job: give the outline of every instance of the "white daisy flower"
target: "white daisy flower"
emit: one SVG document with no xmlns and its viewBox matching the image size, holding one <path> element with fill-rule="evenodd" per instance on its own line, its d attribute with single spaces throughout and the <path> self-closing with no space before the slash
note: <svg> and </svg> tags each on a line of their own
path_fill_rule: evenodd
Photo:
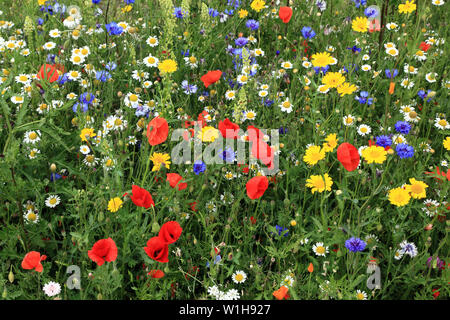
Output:
<svg viewBox="0 0 450 320">
<path fill-rule="evenodd" d="M 286 112 L 288 113 L 292 112 L 293 108 L 292 104 L 290 102 L 288 97 L 286 100 L 282 102 L 279 106 L 280 107 L 282 112 Z"/>
<path fill-rule="evenodd" d="M 243 271 L 239 270 L 235 272 L 234 272 L 232 276 L 232 280 L 237 284 L 244 283 L 246 281 L 247 277 L 246 273 Z"/>
<path fill-rule="evenodd" d="M 26 223 L 37 223 L 39 220 L 39 214 L 37 213 L 32 210 L 28 210 L 28 211 L 24 213 L 23 217 L 24 217 Z"/>
<path fill-rule="evenodd" d="M 159 59 L 151 55 L 149 55 L 143 59 L 143 63 L 148 67 L 157 67 L 158 63 L 159 63 Z"/>
<path fill-rule="evenodd" d="M 50 195 L 45 201 L 45 205 L 48 207 L 53 208 L 57 206 L 60 202 L 60 197 L 57 195 Z"/>
<path fill-rule="evenodd" d="M 84 155 L 86 155 L 90 153 L 90 148 L 86 145 L 81 145 L 80 148 L 80 152 Z"/>
<path fill-rule="evenodd" d="M 61 32 L 57 29 L 53 29 L 49 31 L 49 36 L 52 38 L 59 38 L 61 36 Z"/>
<path fill-rule="evenodd" d="M 34 144 L 40 141 L 40 136 L 41 134 L 39 130 L 34 130 L 36 131 L 27 131 L 24 136 L 24 143 L 31 144 L 29 143 Z"/>
<path fill-rule="evenodd" d="M 43 47 L 44 50 L 51 50 L 55 48 L 56 47 L 56 43 L 52 42 L 48 42 L 44 44 Z"/>
<path fill-rule="evenodd" d="M 328 247 L 325 247 L 323 243 L 321 242 L 317 242 L 313 247 L 312 249 L 314 253 L 318 256 L 325 256 L 328 252 Z"/>
<path fill-rule="evenodd" d="M 157 37 L 155 36 L 151 36 L 147 38 L 146 42 L 149 46 L 153 47 L 157 46 L 159 42 Z"/>
<path fill-rule="evenodd" d="M 227 90 L 225 94 L 225 98 L 228 100 L 234 100 L 235 98 L 235 94 L 236 94 L 234 90 Z"/>
<path fill-rule="evenodd" d="M 362 124 L 358 127 L 357 131 L 359 135 L 363 136 L 367 135 L 371 133 L 371 129 L 370 126 L 363 124 Z"/>
</svg>

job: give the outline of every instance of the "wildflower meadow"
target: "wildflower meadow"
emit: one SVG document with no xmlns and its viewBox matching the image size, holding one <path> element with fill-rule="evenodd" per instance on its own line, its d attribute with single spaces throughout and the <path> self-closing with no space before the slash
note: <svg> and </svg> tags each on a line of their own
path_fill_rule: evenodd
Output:
<svg viewBox="0 0 450 320">
<path fill-rule="evenodd" d="M 445 0 L 0 0 L 0 292 L 2 300 L 449 300 L 450 127 L 448 26 L 450 7 Z"/>
</svg>

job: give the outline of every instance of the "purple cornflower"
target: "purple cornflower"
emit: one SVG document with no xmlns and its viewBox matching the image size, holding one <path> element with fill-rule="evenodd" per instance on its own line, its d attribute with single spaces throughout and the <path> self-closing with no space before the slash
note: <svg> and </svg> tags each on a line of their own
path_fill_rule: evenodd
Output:
<svg viewBox="0 0 450 320">
<path fill-rule="evenodd" d="M 277 231 L 279 236 L 285 231 L 288 230 L 288 229 L 278 225 L 275 226 L 277 227 L 275 227 Z M 289 231 L 288 231 L 284 233 L 283 236 L 286 237 L 288 236 Z"/>
<path fill-rule="evenodd" d="M 107 31 L 109 35 L 120 35 L 123 31 L 123 27 L 119 26 L 116 22 L 112 22 L 110 23 L 105 25 Z"/>
<path fill-rule="evenodd" d="M 245 46 L 248 42 L 248 39 L 244 37 L 240 37 L 235 40 L 235 44 L 240 47 L 241 47 Z"/>
<path fill-rule="evenodd" d="M 181 7 L 175 7 L 174 10 L 174 16 L 177 18 L 182 19 L 186 16 L 188 12 L 184 11 L 183 10 Z"/>
<path fill-rule="evenodd" d="M 362 251 L 365 249 L 366 245 L 366 243 L 362 240 L 358 238 L 353 237 L 345 241 L 345 247 L 352 252 L 357 252 Z"/>
<path fill-rule="evenodd" d="M 385 148 L 385 147 L 390 146 L 392 145 L 392 141 L 390 137 L 388 136 L 382 135 L 377 137 L 376 138 L 376 143 L 377 145 Z"/>
<path fill-rule="evenodd" d="M 433 268 L 433 269 L 437 267 L 439 269 L 445 269 L 445 263 L 446 262 L 442 261 L 438 256 L 434 259 L 432 256 L 428 258 L 426 263 L 429 268 Z"/>
<path fill-rule="evenodd" d="M 398 121 L 395 125 L 395 130 L 400 133 L 404 134 L 408 134 L 409 133 L 411 129 L 411 125 L 408 122 L 404 121 Z"/>
<path fill-rule="evenodd" d="M 198 173 L 203 173 L 206 169 L 206 165 L 203 161 L 199 160 L 196 160 L 193 166 L 193 170 L 196 175 L 200 174 Z"/>
<path fill-rule="evenodd" d="M 230 162 L 230 163 L 235 161 L 236 155 L 234 151 L 231 147 L 229 147 L 227 148 L 219 151 L 219 155 L 221 159 L 222 159 L 226 162 Z"/>
<path fill-rule="evenodd" d="M 385 73 L 387 78 L 392 79 L 398 75 L 398 71 L 397 69 L 393 69 L 392 71 L 389 69 L 385 69 Z"/>
<path fill-rule="evenodd" d="M 373 98 L 368 98 L 369 93 L 366 91 L 361 91 L 359 96 L 355 96 L 355 100 L 359 101 L 360 104 L 366 104 L 371 105 L 373 102 Z"/>
<path fill-rule="evenodd" d="M 249 19 L 251 20 L 247 20 L 246 25 L 247 28 L 249 28 L 254 31 L 258 29 L 259 27 L 259 22 L 253 19 Z"/>
<path fill-rule="evenodd" d="M 408 158 L 412 158 L 414 155 L 414 148 L 407 144 L 402 143 L 398 144 L 396 148 L 396 152 L 401 159 Z"/>
<path fill-rule="evenodd" d="M 301 33 L 302 31 L 302 36 L 306 39 L 311 39 L 315 37 L 316 35 L 315 31 L 310 27 L 309 26 L 305 26 L 304 28 L 303 26 Z"/>
</svg>

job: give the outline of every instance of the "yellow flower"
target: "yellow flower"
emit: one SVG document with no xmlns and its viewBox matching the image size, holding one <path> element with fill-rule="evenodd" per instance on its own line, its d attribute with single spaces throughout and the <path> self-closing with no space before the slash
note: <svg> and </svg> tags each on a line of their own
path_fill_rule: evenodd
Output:
<svg viewBox="0 0 450 320">
<path fill-rule="evenodd" d="M 80 137 L 82 140 L 83 141 L 87 141 L 87 137 L 93 137 L 97 135 L 94 133 L 94 129 L 90 128 L 83 128 L 81 132 Z"/>
<path fill-rule="evenodd" d="M 242 9 L 238 11 L 238 12 L 240 18 L 244 18 L 248 16 L 248 11 L 244 9 Z"/>
<path fill-rule="evenodd" d="M 450 151 L 450 136 L 448 137 L 446 137 L 443 141 L 443 145 L 446 150 Z"/>
<path fill-rule="evenodd" d="M 352 21 L 352 29 L 357 32 L 361 32 L 363 33 L 367 32 L 369 25 L 369 20 L 365 17 L 358 17 Z"/>
<path fill-rule="evenodd" d="M 399 13 L 408 13 L 408 14 L 416 10 L 416 5 L 414 2 L 414 0 L 408 1 L 410 0 L 407 0 L 405 4 L 400 4 L 398 7 Z"/>
<path fill-rule="evenodd" d="M 303 161 L 309 165 L 314 165 L 319 161 L 325 158 L 325 150 L 319 146 L 314 145 L 309 147 L 306 151 L 305 155 L 303 157 Z"/>
<path fill-rule="evenodd" d="M 122 13 L 124 13 L 128 12 L 132 10 L 132 6 L 130 5 L 126 5 L 125 7 L 121 9 L 122 11 Z"/>
<path fill-rule="evenodd" d="M 326 190 L 331 192 L 331 187 L 333 183 L 332 179 L 331 178 L 326 172 L 323 176 L 319 175 L 313 175 L 308 179 L 305 181 L 307 182 L 306 186 L 313 189 L 310 191 L 314 194 L 317 190 L 320 194 L 321 193 Z"/>
<path fill-rule="evenodd" d="M 207 126 L 202 128 L 201 132 L 199 132 L 198 138 L 202 140 L 204 142 L 212 142 L 217 138 L 219 137 L 219 132 L 216 128 L 209 126 Z"/>
<path fill-rule="evenodd" d="M 259 12 L 265 7 L 265 1 L 261 0 L 255 0 L 251 3 L 251 7 L 254 11 Z"/>
<path fill-rule="evenodd" d="M 343 84 L 345 82 L 345 78 L 341 73 L 337 72 L 327 72 L 325 76 L 322 79 L 322 83 L 328 87 L 331 88 L 336 88 Z"/>
<path fill-rule="evenodd" d="M 384 162 L 386 159 L 387 153 L 383 147 L 374 145 L 366 148 L 362 151 L 362 156 L 369 164 L 372 163 L 376 163 L 380 164 Z"/>
<path fill-rule="evenodd" d="M 108 205 L 108 210 L 111 212 L 116 212 L 122 207 L 123 203 L 123 202 L 119 197 L 115 197 L 115 198 L 110 199 Z"/>
<path fill-rule="evenodd" d="M 426 188 L 429 186 L 422 181 L 418 181 L 413 178 L 411 178 L 410 180 L 409 178 L 410 185 L 407 185 L 406 188 L 414 199 L 419 199 L 426 198 Z"/>
<path fill-rule="evenodd" d="M 161 166 L 165 166 L 168 170 L 170 167 L 171 162 L 170 161 L 169 162 L 170 158 L 169 154 L 165 153 L 153 153 L 150 159 L 152 161 L 153 165 L 152 171 L 156 171 L 160 170 Z"/>
<path fill-rule="evenodd" d="M 404 206 L 409 203 L 411 197 L 407 189 L 404 189 L 400 187 L 393 189 L 389 190 L 388 196 L 390 203 L 395 205 L 399 207 Z"/>
<path fill-rule="evenodd" d="M 325 152 L 330 152 L 332 151 L 337 147 L 338 143 L 338 139 L 336 134 L 330 134 L 325 138 L 326 143 L 324 143 L 322 147 Z"/>
<path fill-rule="evenodd" d="M 325 67 L 330 64 L 333 63 L 334 59 L 332 58 L 328 52 L 323 52 L 321 53 L 317 53 L 312 55 L 311 59 L 313 59 L 311 61 L 314 67 Z"/>
<path fill-rule="evenodd" d="M 165 73 L 172 73 L 176 71 L 177 71 L 177 62 L 171 59 L 167 59 L 163 61 L 158 65 L 160 72 Z"/>
<path fill-rule="evenodd" d="M 356 86 L 353 84 L 352 84 L 345 82 L 345 83 L 338 87 L 337 86 L 337 91 L 340 95 L 341 97 L 347 94 L 351 94 L 357 90 Z"/>
<path fill-rule="evenodd" d="M 40 6 L 45 4 L 46 1 L 49 1 L 47 0 L 38 0 L 38 5 L 40 5 Z"/>
</svg>

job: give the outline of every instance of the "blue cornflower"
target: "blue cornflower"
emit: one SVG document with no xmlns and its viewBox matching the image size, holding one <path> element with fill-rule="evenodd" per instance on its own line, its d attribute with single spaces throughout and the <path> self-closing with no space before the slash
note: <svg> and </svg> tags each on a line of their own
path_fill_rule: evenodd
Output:
<svg viewBox="0 0 450 320">
<path fill-rule="evenodd" d="M 213 17 L 213 18 L 218 16 L 219 14 L 218 10 L 211 8 L 210 7 L 208 11 L 210 16 Z"/>
<path fill-rule="evenodd" d="M 360 104 L 365 104 L 367 103 L 369 105 L 373 104 L 373 98 L 368 98 L 369 93 L 366 91 L 361 91 L 359 96 L 357 96 L 356 95 L 355 100 L 358 100 Z"/>
<path fill-rule="evenodd" d="M 198 173 L 203 173 L 206 169 L 206 165 L 203 161 L 199 160 L 196 160 L 193 166 L 193 170 L 196 175 L 200 174 Z"/>
<path fill-rule="evenodd" d="M 278 232 L 278 235 L 280 235 L 285 231 L 289 229 L 282 227 L 278 225 L 275 226 L 277 227 L 275 227 Z M 287 232 L 282 235 L 285 237 L 287 237 L 289 232 L 288 230 Z"/>
<path fill-rule="evenodd" d="M 96 79 L 102 82 L 105 82 L 112 78 L 109 72 L 105 70 L 101 70 L 103 71 L 97 71 L 96 74 Z"/>
<path fill-rule="evenodd" d="M 366 246 L 366 242 L 358 238 L 353 237 L 345 241 L 345 247 L 352 252 L 357 252 L 362 251 L 364 250 Z"/>
<path fill-rule="evenodd" d="M 185 94 L 189 95 L 193 93 L 196 93 L 198 88 L 197 87 L 196 85 L 190 85 L 187 80 L 183 80 L 181 84 Z"/>
<path fill-rule="evenodd" d="M 188 12 L 184 11 L 181 7 L 175 7 L 174 10 L 174 16 L 177 18 L 182 19 L 186 16 Z"/>
<path fill-rule="evenodd" d="M 358 46 L 355 46 L 351 47 L 347 47 L 348 50 L 352 50 L 353 53 L 357 53 L 361 52 L 362 49 L 357 47 Z"/>
<path fill-rule="evenodd" d="M 274 101 L 269 99 L 265 99 L 264 101 L 264 105 L 267 107 L 270 107 L 273 103 L 274 105 Z"/>
<path fill-rule="evenodd" d="M 404 134 L 408 134 L 409 133 L 411 129 L 411 125 L 406 121 L 398 121 L 395 125 L 395 130 L 400 133 Z"/>
<path fill-rule="evenodd" d="M 84 104 L 90 105 L 95 100 L 95 96 L 91 93 L 85 92 L 79 96 L 79 101 Z"/>
<path fill-rule="evenodd" d="M 313 67 L 314 70 L 316 74 L 320 73 L 321 72 L 324 74 L 326 74 L 328 71 L 330 67 L 329 66 L 328 64 L 327 66 L 323 67 Z"/>
<path fill-rule="evenodd" d="M 362 4 L 364 7 L 367 3 L 367 0 L 353 0 L 354 3 L 356 8 L 359 8 Z"/>
<path fill-rule="evenodd" d="M 280 127 L 279 129 L 279 133 L 282 134 L 286 134 L 288 132 L 288 128 Z"/>
<path fill-rule="evenodd" d="M 124 1 L 126 5 L 133 4 L 135 3 L 135 0 L 124 0 Z"/>
<path fill-rule="evenodd" d="M 70 81 L 72 81 L 69 78 L 69 73 L 65 73 L 65 74 L 59 76 L 58 80 L 57 81 L 59 85 L 63 85 L 65 82 Z"/>
<path fill-rule="evenodd" d="M 120 26 L 115 22 L 110 22 L 110 23 L 105 25 L 107 31 L 109 35 L 120 35 L 124 30 L 123 31 L 123 27 Z"/>
<path fill-rule="evenodd" d="M 143 104 L 145 105 L 138 105 L 135 109 L 135 116 L 138 117 L 148 117 L 149 111 L 150 113 L 150 109 L 147 105 Z"/>
<path fill-rule="evenodd" d="M 246 25 L 247 28 L 249 28 L 254 31 L 258 29 L 259 27 L 259 22 L 253 19 L 249 19 L 251 20 L 247 20 Z"/>
<path fill-rule="evenodd" d="M 107 70 L 112 71 L 116 69 L 117 68 L 117 64 L 114 62 L 110 62 L 106 64 L 105 67 Z"/>
<path fill-rule="evenodd" d="M 52 173 L 50 177 L 50 181 L 52 182 L 61 178 L 62 178 L 62 176 L 56 173 Z"/>
<path fill-rule="evenodd" d="M 186 53 L 182 48 L 181 50 L 181 55 L 185 57 L 189 57 L 189 49 L 187 49 Z"/>
<path fill-rule="evenodd" d="M 217 255 L 214 260 L 214 265 L 220 262 L 221 260 L 221 256 L 219 255 Z M 208 262 L 206 262 L 206 267 L 209 267 L 210 265 L 210 263 Z"/>
<path fill-rule="evenodd" d="M 222 148 L 219 152 L 219 155 L 221 159 L 222 159 L 226 162 L 230 162 L 230 163 L 235 161 L 236 157 L 236 155 L 234 151 L 231 147 L 229 147 L 224 150 Z"/>
<path fill-rule="evenodd" d="M 48 54 L 47 57 L 46 62 L 48 63 L 55 64 L 55 60 L 56 56 L 55 54 Z"/>
<path fill-rule="evenodd" d="M 92 0 L 92 3 L 95 4 L 99 4 L 101 0 Z"/>
<path fill-rule="evenodd" d="M 373 7 L 369 7 L 364 10 L 364 12 L 365 16 L 370 19 L 370 18 L 374 18 L 374 17 L 378 16 L 379 13 L 378 10 Z"/>
<path fill-rule="evenodd" d="M 240 47 L 241 47 L 245 46 L 248 42 L 248 39 L 244 37 L 240 37 L 235 40 L 235 44 Z"/>
<path fill-rule="evenodd" d="M 305 39 L 311 39 L 315 37 L 316 35 L 315 31 L 310 27 L 308 26 L 306 26 L 302 28 L 302 34 Z"/>
<path fill-rule="evenodd" d="M 432 90 L 428 90 L 426 93 L 424 90 L 419 90 L 418 92 L 418 96 L 423 100 L 425 100 Z M 432 99 L 432 98 L 430 98 L 426 100 L 428 101 L 426 102 L 430 102 Z"/>
<path fill-rule="evenodd" d="M 393 69 L 392 71 L 389 69 L 385 69 L 385 73 L 387 78 L 392 79 L 398 75 L 398 71 L 397 69 Z"/>
<path fill-rule="evenodd" d="M 410 158 L 414 156 L 414 149 L 413 147 L 409 145 L 404 143 L 399 143 L 396 148 L 396 152 L 401 159 L 408 158 Z"/>
<path fill-rule="evenodd" d="M 228 0 L 228 1 L 227 5 L 230 6 L 234 6 L 235 10 L 236 9 L 238 8 L 240 4 L 239 0 Z"/>
<path fill-rule="evenodd" d="M 42 25 L 44 23 L 44 19 L 40 18 L 37 19 L 37 24 L 40 25 Z"/>
<path fill-rule="evenodd" d="M 376 143 L 377 145 L 385 148 L 385 147 L 393 145 L 392 144 L 392 139 L 388 136 L 383 135 L 376 137 Z"/>
</svg>

